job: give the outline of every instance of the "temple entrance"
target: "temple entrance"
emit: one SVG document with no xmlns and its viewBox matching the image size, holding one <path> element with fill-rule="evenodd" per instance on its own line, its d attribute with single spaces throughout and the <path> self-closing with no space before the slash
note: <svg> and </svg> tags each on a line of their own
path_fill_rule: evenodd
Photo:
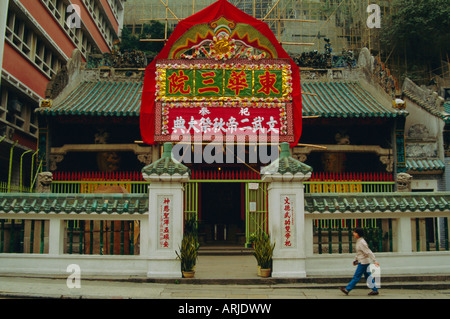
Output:
<svg viewBox="0 0 450 319">
<path fill-rule="evenodd" d="M 205 245 L 218 245 L 220 244 L 231 245 L 245 244 L 245 206 L 243 202 L 245 188 L 244 183 L 224 182 L 219 182 L 211 183 L 205 182 L 199 184 L 199 230 Z"/>
</svg>

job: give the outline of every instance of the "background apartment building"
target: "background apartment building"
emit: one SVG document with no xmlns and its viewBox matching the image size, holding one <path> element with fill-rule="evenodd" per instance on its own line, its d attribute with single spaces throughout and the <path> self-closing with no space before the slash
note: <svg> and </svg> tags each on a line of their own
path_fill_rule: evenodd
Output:
<svg viewBox="0 0 450 319">
<path fill-rule="evenodd" d="M 46 96 L 47 85 L 66 64 L 74 49 L 79 49 L 85 62 L 89 52 L 111 52 L 115 41 L 119 38 L 122 25 L 125 0 L 0 0 L 0 71 L 1 75 L 0 92 L 0 191 L 11 191 L 13 187 L 30 186 L 39 163 L 39 155 L 36 151 L 38 147 L 38 124 L 34 110 Z"/>
</svg>

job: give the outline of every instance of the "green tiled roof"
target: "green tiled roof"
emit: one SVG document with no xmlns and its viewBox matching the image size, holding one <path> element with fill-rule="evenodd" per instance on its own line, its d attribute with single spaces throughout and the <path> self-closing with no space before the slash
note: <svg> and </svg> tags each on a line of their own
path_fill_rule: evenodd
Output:
<svg viewBox="0 0 450 319">
<path fill-rule="evenodd" d="M 433 212 L 444 212 L 450 210 L 450 193 L 361 193 L 357 194 L 305 194 L 305 212 L 310 213 L 339 213 L 368 212 L 372 213 L 377 212 L 424 212 L 428 211 Z"/>
<path fill-rule="evenodd" d="M 36 193 L 8 193 L 4 194 L 0 194 L 0 213 L 43 213 L 47 214 L 54 213 L 73 213 L 78 214 L 82 213 L 93 214 L 144 214 L 148 212 L 148 195 L 144 194 L 58 194 L 48 193 L 44 194 Z"/>
<path fill-rule="evenodd" d="M 318 116 L 334 118 L 357 117 L 364 117 L 368 118 L 379 117 L 396 117 L 401 113 L 389 106 L 387 107 L 380 104 L 369 92 L 364 89 L 356 82 L 333 81 L 327 82 L 320 82 L 302 82 L 302 92 L 312 93 L 317 95 L 302 94 L 303 108 L 302 112 L 304 116 Z"/>
<path fill-rule="evenodd" d="M 406 166 L 407 170 L 415 172 L 430 171 L 440 171 L 445 169 L 445 163 L 438 159 L 428 160 L 408 159 L 406 162 Z"/>
<path fill-rule="evenodd" d="M 141 94 L 143 83 L 140 81 L 99 81 L 97 82 L 83 82 L 75 89 L 62 101 L 49 108 L 38 108 L 37 112 L 50 115 L 76 115 L 99 116 L 139 116 L 140 108 Z"/>
<path fill-rule="evenodd" d="M 450 103 L 449 101 L 445 101 L 447 102 L 443 102 L 445 103 L 443 104 L 445 112 L 449 113 L 450 115 Z"/>
<path fill-rule="evenodd" d="M 155 162 L 148 165 L 142 169 L 142 173 L 148 176 L 155 175 L 159 176 L 165 174 L 171 175 L 178 174 L 182 176 L 190 172 L 189 168 L 184 165 L 173 158 L 172 153 L 172 144 L 169 142 L 164 143 L 163 149 L 163 153 L 161 158 Z"/>
<path fill-rule="evenodd" d="M 448 114 L 444 114 L 444 119 L 445 123 L 450 123 L 450 116 L 446 116 L 449 114 L 450 114 L 450 103 L 449 101 L 445 101 L 447 102 L 444 102 L 443 106 L 444 108 L 444 112 Z"/>
<path fill-rule="evenodd" d="M 90 82 L 86 81 L 82 83 L 60 102 L 56 103 L 50 108 L 38 108 L 37 112 L 50 115 L 74 115 L 97 116 L 139 116 L 143 81 L 106 81 Z M 329 82 L 302 82 L 302 91 L 317 94 L 317 96 L 303 94 L 303 115 L 308 116 L 318 115 L 324 117 L 332 117 L 336 118 L 349 117 L 393 117 L 398 116 L 399 112 L 389 106 L 383 106 L 366 90 L 361 87 L 357 82 L 331 81 Z"/>
<path fill-rule="evenodd" d="M 448 120 L 445 115 L 445 114 L 440 111 L 442 110 L 437 109 L 436 106 L 426 101 L 421 98 L 416 96 L 413 92 L 406 90 L 405 91 L 401 92 L 416 104 L 421 107 L 429 113 L 433 115 L 442 119 L 447 122 Z M 445 111 L 445 107 L 444 105 L 444 109 Z"/>
<path fill-rule="evenodd" d="M 314 170 L 311 167 L 305 164 L 300 161 L 295 159 L 290 156 L 289 144 L 284 141 L 281 145 L 281 150 L 279 158 L 274 161 L 269 165 L 265 167 L 261 168 L 261 174 L 265 175 L 278 174 L 282 175 L 288 173 L 294 174 L 300 173 L 306 175 Z"/>
<path fill-rule="evenodd" d="M 144 194 L 69 194 L 8 193 L 0 195 L 0 213 L 51 214 L 146 214 L 148 210 L 148 195 Z M 388 193 L 332 194 L 305 194 L 305 213 L 339 213 L 366 212 L 370 213 L 379 212 L 450 212 L 450 193 Z"/>
</svg>

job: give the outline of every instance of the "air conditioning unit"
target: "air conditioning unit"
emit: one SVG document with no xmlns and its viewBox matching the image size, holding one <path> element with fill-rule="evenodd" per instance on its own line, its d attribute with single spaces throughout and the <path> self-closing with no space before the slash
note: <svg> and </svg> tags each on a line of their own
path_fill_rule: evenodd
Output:
<svg viewBox="0 0 450 319">
<path fill-rule="evenodd" d="M 9 126 L 7 126 L 6 129 L 5 134 L 6 138 L 12 141 L 13 141 L 15 130 L 15 129 Z"/>
</svg>

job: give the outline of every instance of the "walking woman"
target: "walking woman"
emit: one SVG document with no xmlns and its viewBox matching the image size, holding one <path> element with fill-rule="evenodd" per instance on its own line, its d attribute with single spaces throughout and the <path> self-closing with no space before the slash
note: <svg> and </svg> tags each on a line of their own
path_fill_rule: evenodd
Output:
<svg viewBox="0 0 450 319">
<path fill-rule="evenodd" d="M 356 240 L 356 258 L 353 264 L 358 266 L 352 279 L 350 282 L 345 288 L 341 286 L 340 290 L 347 295 L 356 285 L 364 274 L 365 279 L 369 278 L 370 274 L 368 270 L 371 259 L 375 266 L 379 267 L 379 264 L 376 260 L 375 256 L 368 246 L 368 245 L 364 238 L 364 233 L 363 229 L 358 228 L 353 231 L 353 236 Z M 378 295 L 379 293 L 374 281 L 372 281 L 372 290 L 368 295 Z"/>
</svg>

